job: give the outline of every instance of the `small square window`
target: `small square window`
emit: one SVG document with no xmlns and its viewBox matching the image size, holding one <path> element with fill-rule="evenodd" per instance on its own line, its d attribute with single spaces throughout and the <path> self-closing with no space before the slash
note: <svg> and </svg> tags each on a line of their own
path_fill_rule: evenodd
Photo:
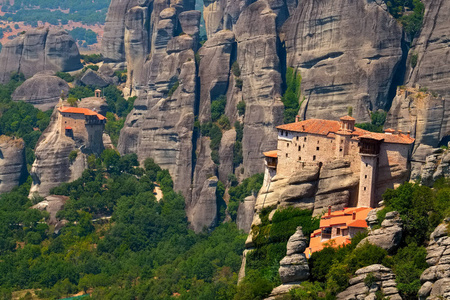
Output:
<svg viewBox="0 0 450 300">
<path fill-rule="evenodd" d="M 314 154 L 313 159 L 314 162 L 316 160 L 316 156 Z"/>
<path fill-rule="evenodd" d="M 301 151 L 301 146 L 298 146 L 298 151 Z"/>
<path fill-rule="evenodd" d="M 296 138 L 297 142 L 299 139 L 298 135 Z"/>
<path fill-rule="evenodd" d="M 316 150 L 319 151 L 319 147 L 316 147 Z"/>
<path fill-rule="evenodd" d="M 364 191 L 366 191 L 366 187 L 364 187 Z"/>
<path fill-rule="evenodd" d="M 286 153 L 286 159 L 288 157 L 288 153 Z"/>
<path fill-rule="evenodd" d="M 289 143 L 287 143 L 287 148 L 289 148 Z"/>
<path fill-rule="evenodd" d="M 368 167 L 368 163 L 366 163 L 366 167 Z"/>
<path fill-rule="evenodd" d="M 343 150 L 341 147 L 339 151 L 342 152 Z"/>
<path fill-rule="evenodd" d="M 301 157 L 299 155 L 298 160 L 301 161 Z"/>
<path fill-rule="evenodd" d="M 305 136 L 304 139 L 305 143 L 307 139 Z"/>
<path fill-rule="evenodd" d="M 367 175 L 365 175 L 365 179 L 367 179 Z"/>
</svg>

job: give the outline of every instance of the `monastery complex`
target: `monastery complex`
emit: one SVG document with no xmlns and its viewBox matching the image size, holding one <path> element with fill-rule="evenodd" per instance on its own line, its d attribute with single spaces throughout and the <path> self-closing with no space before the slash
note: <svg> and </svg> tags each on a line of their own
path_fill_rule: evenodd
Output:
<svg viewBox="0 0 450 300">
<path fill-rule="evenodd" d="M 383 133 L 374 133 L 355 127 L 355 119 L 349 116 L 345 116 L 338 121 L 315 119 L 304 120 L 289 124 L 278 126 L 278 137 L 277 150 L 265 152 L 265 185 L 276 175 L 289 176 L 300 171 L 304 168 L 311 165 L 321 165 L 336 159 L 345 159 L 350 162 L 352 171 L 359 176 L 359 187 L 355 202 L 357 207 L 377 207 L 382 195 L 387 188 L 394 188 L 408 178 L 409 161 L 414 140 L 409 133 L 388 129 Z M 400 179 L 393 179 L 392 170 L 406 174 Z"/>
</svg>

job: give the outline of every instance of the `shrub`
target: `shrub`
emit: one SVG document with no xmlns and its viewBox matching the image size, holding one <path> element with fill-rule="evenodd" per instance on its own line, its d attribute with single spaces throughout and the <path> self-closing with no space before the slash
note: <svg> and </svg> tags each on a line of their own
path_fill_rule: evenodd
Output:
<svg viewBox="0 0 450 300">
<path fill-rule="evenodd" d="M 69 96 L 69 98 L 67 100 L 68 104 L 72 107 L 77 107 L 77 102 L 79 101 L 75 98 L 71 96 Z"/>
<path fill-rule="evenodd" d="M 301 76 L 297 72 L 297 71 L 292 68 L 288 68 L 286 72 L 286 83 L 287 87 L 282 99 L 285 108 L 284 115 L 284 123 L 291 123 L 295 121 L 295 118 L 298 113 L 300 106 L 299 100 L 301 91 L 300 89 L 301 83 Z"/>
<path fill-rule="evenodd" d="M 237 104 L 237 108 L 239 116 L 241 116 L 245 114 L 245 112 L 246 104 L 244 100 L 242 100 Z"/>
<path fill-rule="evenodd" d="M 242 142 L 243 134 L 243 125 L 238 121 L 237 120 L 234 124 L 234 125 L 236 132 L 236 141 Z"/>
<path fill-rule="evenodd" d="M 219 154 L 217 150 L 212 150 L 211 153 L 211 158 L 213 162 L 217 165 L 221 164 L 220 163 L 220 159 Z"/>
<path fill-rule="evenodd" d="M 230 122 L 227 116 L 225 115 L 223 115 L 219 118 L 218 123 L 223 130 L 229 130 L 230 128 Z"/>
<path fill-rule="evenodd" d="M 69 159 L 70 163 L 72 163 L 76 160 L 78 153 L 78 151 L 76 150 L 72 150 L 69 154 Z"/>
<path fill-rule="evenodd" d="M 241 75 L 241 73 L 239 65 L 237 61 L 236 61 L 232 64 L 231 69 L 231 70 L 235 77 L 240 77 Z"/>
<path fill-rule="evenodd" d="M 60 78 L 66 81 L 67 82 L 73 82 L 75 78 L 71 75 L 69 73 L 63 72 L 56 72 L 56 74 L 55 75 Z"/>
<path fill-rule="evenodd" d="M 236 78 L 235 81 L 235 87 L 236 87 L 242 90 L 243 84 L 243 80 L 240 78 Z"/>
<path fill-rule="evenodd" d="M 410 64 L 412 68 L 416 67 L 418 60 L 418 54 L 414 52 L 413 52 L 411 56 L 410 63 Z"/>
<path fill-rule="evenodd" d="M 211 108 L 211 116 L 212 122 L 214 122 L 218 121 L 220 117 L 224 114 L 225 110 L 226 102 L 227 100 L 225 95 L 220 95 L 219 97 L 213 100 L 212 99 Z"/>
<path fill-rule="evenodd" d="M 168 97 L 171 97 L 175 91 L 176 91 L 179 86 L 179 81 L 177 80 L 171 87 L 168 92 Z"/>
</svg>

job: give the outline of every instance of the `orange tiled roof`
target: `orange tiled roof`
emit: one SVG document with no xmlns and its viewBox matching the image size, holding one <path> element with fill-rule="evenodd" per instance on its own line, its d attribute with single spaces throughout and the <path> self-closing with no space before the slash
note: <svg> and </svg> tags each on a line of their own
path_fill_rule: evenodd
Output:
<svg viewBox="0 0 450 300">
<path fill-rule="evenodd" d="M 277 158 L 277 150 L 271 150 L 273 151 L 263 152 L 264 156 L 268 157 Z"/>
<path fill-rule="evenodd" d="M 323 135 L 327 136 L 332 135 L 340 131 L 341 126 L 339 121 L 316 119 L 310 119 L 302 121 L 278 126 L 277 125 L 277 129 L 289 131 L 310 133 L 311 134 Z M 355 127 L 353 132 L 344 132 L 356 137 L 361 138 L 374 139 L 379 141 L 383 141 L 389 143 L 410 144 L 414 142 L 414 138 L 404 134 L 395 134 L 375 133 Z M 343 120 L 351 120 L 346 117 L 340 119 Z M 393 129 L 392 132 L 396 132 Z M 389 132 L 388 130 L 385 131 Z"/>
<path fill-rule="evenodd" d="M 348 227 L 367 228 L 368 227 L 367 222 L 364 220 L 354 220 L 354 221 L 348 224 Z"/>
<path fill-rule="evenodd" d="M 70 107 L 63 107 L 59 108 L 59 111 L 63 113 L 71 113 L 82 114 L 92 116 L 97 116 L 99 120 L 104 120 L 107 118 L 100 114 L 98 114 L 98 113 L 86 108 Z"/>
<path fill-rule="evenodd" d="M 356 119 L 352 117 L 347 115 L 348 116 L 341 117 L 340 120 L 344 120 L 355 121 Z"/>
</svg>

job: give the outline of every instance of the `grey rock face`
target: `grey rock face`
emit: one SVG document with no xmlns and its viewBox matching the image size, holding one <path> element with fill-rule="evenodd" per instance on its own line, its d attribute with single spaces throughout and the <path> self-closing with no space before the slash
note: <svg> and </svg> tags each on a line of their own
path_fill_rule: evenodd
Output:
<svg viewBox="0 0 450 300">
<path fill-rule="evenodd" d="M 427 0 L 423 2 L 425 5 L 425 12 L 423 24 L 419 37 L 414 42 L 414 44 L 409 53 L 408 63 L 409 69 L 407 73 L 407 80 L 409 85 L 413 85 L 417 83 L 429 89 L 440 94 L 446 98 L 450 95 L 450 58 L 448 54 L 450 31 L 450 25 L 447 21 L 450 17 L 450 2 L 442 0 Z M 417 57 L 417 62 L 414 68 L 412 68 L 410 62 L 413 55 Z"/>
<path fill-rule="evenodd" d="M 374 230 L 369 231 L 368 236 L 362 240 L 360 242 L 357 247 L 359 247 L 367 242 L 382 248 L 386 250 L 391 253 L 397 249 L 400 243 L 402 237 L 403 229 L 403 223 L 397 211 L 387 213 L 385 219 L 381 224 L 381 228 Z M 366 220 L 368 223 L 369 215 Z"/>
<path fill-rule="evenodd" d="M 429 148 L 427 152 L 431 152 L 432 153 L 425 157 L 425 162 L 417 162 L 413 164 L 413 170 L 411 176 L 412 179 L 420 179 L 421 184 L 429 186 L 432 186 L 435 181 L 439 178 L 450 178 L 450 151 L 438 148 Z"/>
<path fill-rule="evenodd" d="M 303 253 L 307 246 L 307 242 L 302 232 L 302 228 L 298 226 L 296 231 L 289 239 L 287 245 L 287 252 L 285 257 L 280 261 L 280 265 L 279 272 L 282 283 L 286 283 L 303 281 L 309 279 L 309 267 L 305 256 Z"/>
<path fill-rule="evenodd" d="M 12 99 L 15 101 L 23 101 L 31 104 L 35 107 L 43 111 L 53 109 L 58 102 L 61 95 L 68 96 L 69 86 L 63 79 L 53 75 L 55 73 L 46 71 L 44 72 L 40 72 L 28 79 L 16 89 L 12 95 Z"/>
<path fill-rule="evenodd" d="M 419 299 L 428 299 L 432 300 L 443 299 L 450 299 L 450 270 L 449 266 L 450 262 L 450 237 L 448 233 L 448 222 L 444 222 L 437 227 L 430 236 L 430 242 L 427 248 L 427 255 L 426 259 L 428 264 L 430 267 L 423 272 L 420 279 L 423 285 L 422 286 L 418 293 Z"/>
<path fill-rule="evenodd" d="M 242 230 L 245 232 L 249 232 L 251 228 L 251 226 L 253 219 L 254 209 L 256 200 L 255 196 L 252 195 L 245 198 L 244 200 L 245 201 L 240 203 L 238 209 L 237 213 L 236 222 L 238 229 Z"/>
<path fill-rule="evenodd" d="M 282 114 L 284 107 L 281 101 L 281 84 L 280 63 L 277 50 L 276 14 L 271 11 L 266 1 L 257 1 L 246 8 L 241 14 L 233 29 L 238 43 L 237 60 L 240 67 L 243 82 L 242 91 L 243 99 L 246 104 L 246 113 L 244 117 L 244 136 L 242 141 L 244 174 L 247 177 L 263 171 L 262 152 L 276 148 L 277 133 L 274 127 L 282 123 Z"/>
<path fill-rule="evenodd" d="M 26 174 L 25 153 L 25 149 L 24 140 L 2 135 L 0 137 L 0 194 L 5 193 L 11 191 L 15 187 L 19 185 L 26 180 Z"/>
<path fill-rule="evenodd" d="M 374 1 L 361 0 L 355 1 L 345 0 L 333 1 L 335 0 L 319 1 L 308 0 L 300 2 L 292 16 L 283 25 L 281 37 L 286 43 L 287 65 L 293 67 L 299 71 L 302 77 L 302 95 L 306 97 L 301 106 L 302 117 L 310 118 L 337 119 L 346 114 L 349 106 L 353 106 L 353 115 L 358 122 L 369 120 L 368 110 L 376 110 L 387 105 L 387 97 L 393 77 L 402 56 L 401 44 L 402 36 L 402 29 L 396 20 L 382 7 Z"/>
<path fill-rule="evenodd" d="M 80 80 L 83 84 L 87 85 L 91 85 L 101 87 L 105 87 L 110 84 L 113 83 L 111 79 L 111 78 L 106 77 L 95 71 L 91 69 L 88 69 L 83 75 Z"/>
<path fill-rule="evenodd" d="M 0 82 L 3 83 L 9 81 L 11 72 L 21 72 L 28 78 L 41 71 L 47 70 L 56 71 L 73 71 L 82 67 L 78 48 L 72 37 L 65 30 L 43 29 L 32 29 L 14 39 L 10 42 L 4 45 L 0 55 Z"/>
<path fill-rule="evenodd" d="M 219 151 L 220 164 L 218 169 L 219 179 L 223 182 L 228 182 L 228 174 L 233 174 L 233 161 L 234 145 L 236 141 L 236 131 L 233 129 L 227 130 L 229 131 L 224 132 L 222 137 L 220 146 Z"/>
<path fill-rule="evenodd" d="M 337 295 L 337 300 L 358 299 L 376 299 L 375 293 L 380 290 L 388 299 L 395 300 L 401 300 L 401 298 L 396 287 L 395 276 L 390 269 L 378 264 L 377 264 L 358 269 L 355 273 L 355 277 L 349 280 L 350 286 L 344 291 Z M 373 276 L 374 280 L 370 286 L 366 286 L 365 279 L 370 273 Z"/>
<path fill-rule="evenodd" d="M 195 201 L 194 206 L 189 208 L 188 213 L 191 221 L 190 224 L 192 228 L 195 232 L 201 232 L 204 228 L 209 229 L 215 226 L 217 221 L 217 207 L 216 198 L 215 194 L 218 180 L 216 176 L 211 178 L 207 179 L 204 183 L 197 201 Z"/>
</svg>

